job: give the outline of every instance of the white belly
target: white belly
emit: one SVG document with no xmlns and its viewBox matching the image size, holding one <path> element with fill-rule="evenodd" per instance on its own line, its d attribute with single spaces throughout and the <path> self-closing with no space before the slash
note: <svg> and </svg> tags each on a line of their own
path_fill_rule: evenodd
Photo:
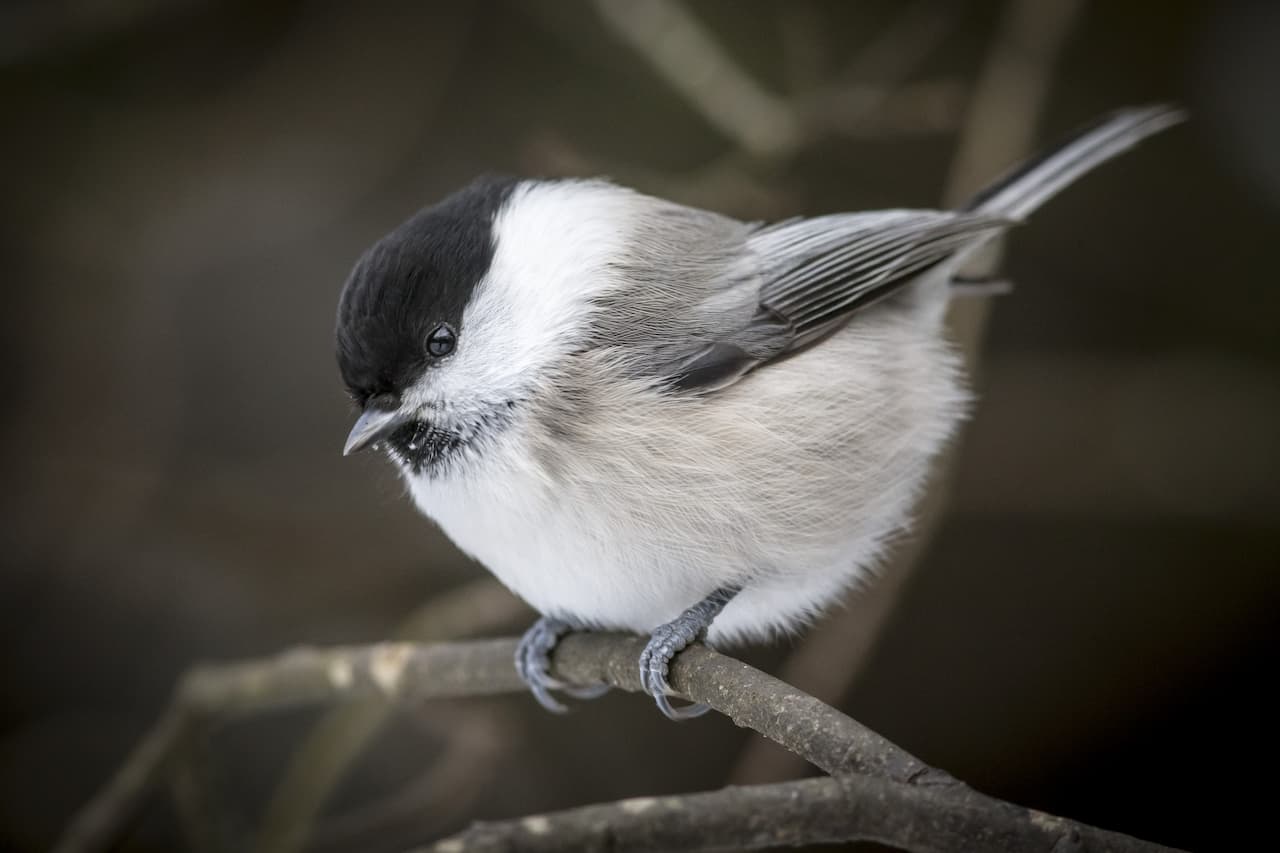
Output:
<svg viewBox="0 0 1280 853">
<path fill-rule="evenodd" d="M 888 538 L 905 525 L 932 458 L 965 408 L 951 359 L 940 345 L 905 324 L 900 339 L 884 333 L 872 341 L 845 332 L 790 360 L 771 366 L 708 398 L 675 400 L 658 394 L 594 401 L 581 429 L 569 437 L 529 426 L 514 430 L 460 478 L 410 481 L 415 503 L 461 547 L 539 611 L 605 627 L 647 633 L 722 585 L 744 588 L 713 625 L 711 640 L 727 641 L 791 629 L 834 599 L 853 578 L 872 569 Z M 850 364 L 885 364 L 885 370 L 841 381 Z"/>
</svg>

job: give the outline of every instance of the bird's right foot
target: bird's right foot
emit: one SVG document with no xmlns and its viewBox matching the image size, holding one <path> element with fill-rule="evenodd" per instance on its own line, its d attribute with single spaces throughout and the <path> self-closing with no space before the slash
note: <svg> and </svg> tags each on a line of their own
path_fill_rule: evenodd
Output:
<svg viewBox="0 0 1280 853">
<path fill-rule="evenodd" d="M 550 694 L 550 690 L 559 690 L 574 698 L 587 700 L 600 697 L 610 689 L 606 684 L 583 686 L 568 685 L 550 675 L 550 656 L 562 637 L 581 628 L 561 619 L 543 616 L 526 631 L 518 645 L 515 656 L 516 671 L 541 705 L 553 713 L 565 713 L 569 709 Z"/>
</svg>

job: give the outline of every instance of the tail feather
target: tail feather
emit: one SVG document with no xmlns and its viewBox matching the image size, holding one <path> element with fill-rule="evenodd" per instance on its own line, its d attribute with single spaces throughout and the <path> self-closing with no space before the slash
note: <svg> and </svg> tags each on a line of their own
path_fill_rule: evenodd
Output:
<svg viewBox="0 0 1280 853">
<path fill-rule="evenodd" d="M 1144 139 L 1185 120 L 1186 112 L 1172 105 L 1159 104 L 1150 106 L 1119 110 L 1078 132 L 1067 142 L 1020 166 L 980 192 L 964 206 L 964 210 L 1017 219 L 1023 218 L 1064 188 L 1092 169 L 1129 149 Z"/>
</svg>

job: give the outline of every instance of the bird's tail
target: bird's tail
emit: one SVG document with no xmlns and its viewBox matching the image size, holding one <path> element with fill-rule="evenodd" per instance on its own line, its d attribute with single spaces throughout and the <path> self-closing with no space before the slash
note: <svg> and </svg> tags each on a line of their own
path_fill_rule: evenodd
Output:
<svg viewBox="0 0 1280 853">
<path fill-rule="evenodd" d="M 1167 103 L 1116 111 L 1079 131 L 1063 144 L 1021 165 L 981 191 L 964 206 L 965 211 L 984 213 L 1016 220 L 1025 217 L 1058 192 L 1092 169 L 1129 149 L 1144 139 L 1186 119 L 1186 112 Z"/>
</svg>

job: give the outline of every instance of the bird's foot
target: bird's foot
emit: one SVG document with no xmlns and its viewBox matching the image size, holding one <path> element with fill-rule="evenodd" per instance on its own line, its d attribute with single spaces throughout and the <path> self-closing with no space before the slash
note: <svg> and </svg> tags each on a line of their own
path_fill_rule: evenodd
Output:
<svg viewBox="0 0 1280 853">
<path fill-rule="evenodd" d="M 694 642 L 704 638 L 712 622 L 739 590 L 736 588 L 720 588 L 673 620 L 655 629 L 639 660 L 640 676 L 643 687 L 654 699 L 659 709 L 670 719 L 680 721 L 700 716 L 710 709 L 708 705 L 696 703 L 676 708 L 670 702 L 667 695 L 671 690 L 668 679 L 670 665 L 675 656 Z"/>
<path fill-rule="evenodd" d="M 527 630 L 518 644 L 515 656 L 516 671 L 541 705 L 553 713 L 565 713 L 569 709 L 548 692 L 553 689 L 561 691 L 574 698 L 587 700 L 600 697 L 610 689 L 606 684 L 583 686 L 568 685 L 550 675 L 550 655 L 562 637 L 583 627 L 563 620 L 551 617 L 542 617 Z"/>
</svg>

